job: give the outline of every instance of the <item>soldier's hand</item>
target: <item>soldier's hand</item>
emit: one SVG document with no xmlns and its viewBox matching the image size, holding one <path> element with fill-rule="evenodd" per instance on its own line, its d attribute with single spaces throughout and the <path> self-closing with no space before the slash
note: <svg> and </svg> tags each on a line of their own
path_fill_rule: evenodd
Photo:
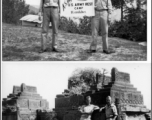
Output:
<svg viewBox="0 0 152 120">
<path fill-rule="evenodd" d="M 109 15 L 108 18 L 108 24 L 110 24 L 110 23 L 112 19 L 111 20 L 111 15 Z"/>
<path fill-rule="evenodd" d="M 103 106 L 102 109 L 101 107 L 99 111 L 101 112 L 104 108 Z"/>
<path fill-rule="evenodd" d="M 95 11 L 97 8 L 97 6 L 94 6 Z"/>
<path fill-rule="evenodd" d="M 41 22 L 42 20 L 42 12 L 39 12 L 38 16 L 39 16 L 38 18 Z"/>
</svg>

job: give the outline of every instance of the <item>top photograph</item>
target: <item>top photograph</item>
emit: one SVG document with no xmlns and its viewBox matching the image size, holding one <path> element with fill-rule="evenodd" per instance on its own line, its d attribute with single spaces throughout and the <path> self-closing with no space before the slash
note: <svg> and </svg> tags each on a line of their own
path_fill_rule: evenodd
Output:
<svg viewBox="0 0 152 120">
<path fill-rule="evenodd" d="M 147 47 L 148 43 L 147 36 L 147 0 L 2 0 L 2 61 L 147 61 Z"/>
</svg>

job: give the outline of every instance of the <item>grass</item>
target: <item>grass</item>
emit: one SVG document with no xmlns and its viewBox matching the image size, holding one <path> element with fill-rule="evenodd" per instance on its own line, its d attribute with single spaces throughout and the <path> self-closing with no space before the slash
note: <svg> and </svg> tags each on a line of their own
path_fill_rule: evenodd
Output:
<svg viewBox="0 0 152 120">
<path fill-rule="evenodd" d="M 116 49 L 116 53 L 108 55 L 104 54 L 102 51 L 102 42 L 101 37 L 98 37 L 98 45 L 97 52 L 95 53 L 90 54 L 85 51 L 89 48 L 89 47 L 91 40 L 91 36 L 75 34 L 68 33 L 61 31 L 59 31 L 59 49 L 63 52 L 57 53 L 52 52 L 50 47 L 51 45 L 51 41 L 48 42 L 48 47 L 49 47 L 49 51 L 45 53 L 39 53 L 41 40 L 41 29 L 42 28 L 17 26 L 3 23 L 2 26 L 2 60 L 5 61 L 146 61 L 147 59 L 147 47 L 139 45 L 137 42 L 134 42 L 118 38 L 109 38 L 109 46 Z M 50 32 L 51 34 L 51 29 Z"/>
</svg>

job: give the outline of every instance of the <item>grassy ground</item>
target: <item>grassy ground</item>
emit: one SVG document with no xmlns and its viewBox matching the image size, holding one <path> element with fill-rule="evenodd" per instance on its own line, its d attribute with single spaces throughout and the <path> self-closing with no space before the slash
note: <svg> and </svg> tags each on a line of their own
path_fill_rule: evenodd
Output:
<svg viewBox="0 0 152 120">
<path fill-rule="evenodd" d="M 50 52 L 43 53 L 39 53 L 40 48 L 41 34 L 41 30 L 40 28 L 28 27 L 24 27 L 7 24 L 2 23 L 2 32 L 2 57 L 3 61 L 143 61 L 147 60 L 147 48 L 143 46 L 138 45 L 138 43 L 118 38 L 109 38 L 109 46 L 114 48 L 116 49 L 116 53 L 108 55 L 104 54 L 102 51 L 102 42 L 101 37 L 98 37 L 98 48 L 96 53 L 89 54 L 86 51 L 89 47 L 91 40 L 91 36 L 67 33 L 60 31 L 59 36 L 59 49 L 63 52 L 57 53 L 51 52 L 51 47 L 49 51 Z M 51 46 L 51 41 L 48 42 L 48 47 Z"/>
</svg>

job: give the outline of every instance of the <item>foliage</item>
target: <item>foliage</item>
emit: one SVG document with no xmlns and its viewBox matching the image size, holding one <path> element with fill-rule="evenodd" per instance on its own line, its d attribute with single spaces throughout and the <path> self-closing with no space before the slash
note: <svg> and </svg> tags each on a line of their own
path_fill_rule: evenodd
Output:
<svg viewBox="0 0 152 120">
<path fill-rule="evenodd" d="M 65 17 L 61 17 L 60 20 L 60 22 L 59 29 L 70 33 L 78 33 L 78 27 L 77 23 L 76 23 L 72 20 L 69 18 L 69 19 Z"/>
<path fill-rule="evenodd" d="M 44 119 L 47 120 L 57 120 L 56 116 L 57 118 L 57 113 L 53 111 L 51 112 L 46 112 L 45 117 Z"/>
<path fill-rule="evenodd" d="M 91 33 L 91 18 L 89 17 L 85 17 L 87 16 L 84 17 L 80 19 L 80 23 L 78 27 L 79 31 L 79 35 L 80 34 L 90 35 Z"/>
<path fill-rule="evenodd" d="M 8 23 L 18 24 L 19 23 L 19 19 L 25 15 L 28 14 L 29 10 L 29 6 L 26 5 L 24 0 L 2 0 L 2 21 Z"/>
<path fill-rule="evenodd" d="M 69 18 L 69 19 L 65 17 L 61 17 L 60 20 L 60 22 L 59 29 L 70 33 L 75 33 L 89 35 L 91 34 L 91 18 L 87 17 L 80 18 L 80 23 L 78 24 Z"/>
<path fill-rule="evenodd" d="M 123 21 L 125 15 L 125 11 L 129 9 L 130 8 L 135 8 L 135 7 L 137 4 L 137 9 L 141 9 L 142 6 L 147 4 L 147 0 L 135 0 L 137 1 L 133 0 L 111 0 L 112 2 L 113 7 L 116 9 L 120 9 L 121 11 L 121 21 Z M 134 4 L 135 2 L 136 4 L 136 5 Z"/>
<path fill-rule="evenodd" d="M 69 89 L 70 94 L 81 94 L 86 92 L 90 90 L 96 89 L 96 87 L 98 83 L 97 77 L 102 74 L 103 76 L 108 73 L 105 71 L 107 70 L 103 69 L 102 73 L 101 70 L 93 68 L 87 68 L 85 69 L 76 69 L 73 73 L 71 77 L 70 77 L 68 81 L 69 81 L 68 87 Z"/>
<path fill-rule="evenodd" d="M 124 21 L 122 22 L 115 21 L 113 24 L 111 24 L 109 31 L 109 35 L 114 37 L 118 37 L 128 39 L 135 41 L 146 41 L 147 39 L 147 31 L 146 33 L 147 29 L 147 11 L 142 9 L 128 8 L 128 10 L 124 13 L 126 14 L 124 18 Z"/>
</svg>

